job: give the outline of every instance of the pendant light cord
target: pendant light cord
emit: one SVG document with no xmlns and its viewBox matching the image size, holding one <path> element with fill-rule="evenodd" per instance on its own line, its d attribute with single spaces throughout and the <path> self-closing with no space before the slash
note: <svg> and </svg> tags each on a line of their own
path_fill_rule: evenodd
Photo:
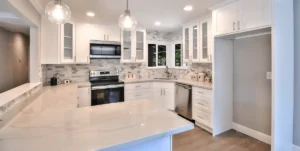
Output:
<svg viewBox="0 0 300 151">
<path fill-rule="evenodd" d="M 129 10 L 128 4 L 129 6 L 129 1 L 127 0 L 127 9 L 125 10 Z"/>
</svg>

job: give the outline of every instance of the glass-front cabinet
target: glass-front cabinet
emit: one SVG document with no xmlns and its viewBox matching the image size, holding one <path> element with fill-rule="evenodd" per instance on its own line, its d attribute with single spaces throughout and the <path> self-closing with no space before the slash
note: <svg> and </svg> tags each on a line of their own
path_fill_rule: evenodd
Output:
<svg viewBox="0 0 300 151">
<path fill-rule="evenodd" d="M 194 62 L 199 60 L 199 28 L 197 24 L 195 25 L 193 25 L 192 28 L 192 39 L 193 39 L 192 44 L 193 48 L 192 46 L 192 61 Z"/>
<path fill-rule="evenodd" d="M 144 62 L 145 61 L 146 47 L 146 31 L 144 30 L 133 30 L 131 31 L 122 31 L 121 36 L 121 41 L 122 51 L 121 56 L 122 54 L 121 61 L 124 63 L 140 62 Z"/>
<path fill-rule="evenodd" d="M 190 58 L 190 36 L 191 38 L 190 33 L 190 27 L 184 27 L 183 32 L 183 49 L 184 47 L 183 53 L 184 51 L 183 55 L 184 53 L 183 61 L 185 62 L 189 62 Z"/>
<path fill-rule="evenodd" d="M 69 23 L 62 24 L 60 29 L 61 31 L 61 62 L 64 63 L 70 63 L 75 62 L 76 58 L 75 53 L 75 24 L 71 22 L 67 22 Z"/>
<path fill-rule="evenodd" d="M 212 42 L 213 38 L 211 33 L 212 19 L 213 18 L 206 18 L 204 19 L 196 21 L 198 22 L 193 22 L 185 25 L 183 28 L 183 42 L 184 62 L 203 63 L 211 63 L 212 61 L 212 51 L 211 53 L 212 46 Z"/>
<path fill-rule="evenodd" d="M 211 27 L 211 21 L 209 20 L 203 20 L 201 21 L 200 22 L 200 29 L 201 27 L 200 35 L 201 39 L 200 37 L 201 44 L 200 49 L 200 62 L 207 63 L 213 62 L 212 61 L 212 54 L 210 50 L 212 49 L 211 44 L 212 40 Z"/>
</svg>

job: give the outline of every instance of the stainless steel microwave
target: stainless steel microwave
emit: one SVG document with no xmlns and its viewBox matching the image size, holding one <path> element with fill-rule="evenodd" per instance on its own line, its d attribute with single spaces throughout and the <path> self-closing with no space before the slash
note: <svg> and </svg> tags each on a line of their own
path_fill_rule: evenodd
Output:
<svg viewBox="0 0 300 151">
<path fill-rule="evenodd" d="M 121 44 L 120 42 L 112 41 L 105 41 L 95 40 L 91 40 L 90 43 L 90 58 L 93 59 L 120 59 L 121 57 Z"/>
</svg>

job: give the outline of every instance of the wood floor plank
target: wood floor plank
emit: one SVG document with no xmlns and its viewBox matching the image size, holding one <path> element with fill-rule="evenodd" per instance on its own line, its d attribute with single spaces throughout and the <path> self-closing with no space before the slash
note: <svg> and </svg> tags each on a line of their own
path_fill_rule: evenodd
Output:
<svg viewBox="0 0 300 151">
<path fill-rule="evenodd" d="M 173 136 L 173 150 L 176 151 L 269 151 L 271 150 L 271 146 L 267 144 L 255 139 L 241 133 L 231 130 L 222 134 L 218 136 L 214 137 L 209 133 L 202 129 L 196 126 L 194 126 L 196 127 L 192 130 L 179 134 Z"/>
</svg>

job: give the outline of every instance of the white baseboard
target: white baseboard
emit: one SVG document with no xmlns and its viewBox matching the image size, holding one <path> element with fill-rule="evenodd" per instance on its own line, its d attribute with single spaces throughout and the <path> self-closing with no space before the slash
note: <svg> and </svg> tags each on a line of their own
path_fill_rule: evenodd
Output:
<svg viewBox="0 0 300 151">
<path fill-rule="evenodd" d="M 293 151 L 300 151 L 300 147 L 295 145 L 293 145 Z"/>
<path fill-rule="evenodd" d="M 266 143 L 271 145 L 271 136 L 267 135 L 257 131 L 244 126 L 240 125 L 236 123 L 232 123 L 232 128 L 237 131 L 247 135 L 254 138 Z"/>
</svg>

